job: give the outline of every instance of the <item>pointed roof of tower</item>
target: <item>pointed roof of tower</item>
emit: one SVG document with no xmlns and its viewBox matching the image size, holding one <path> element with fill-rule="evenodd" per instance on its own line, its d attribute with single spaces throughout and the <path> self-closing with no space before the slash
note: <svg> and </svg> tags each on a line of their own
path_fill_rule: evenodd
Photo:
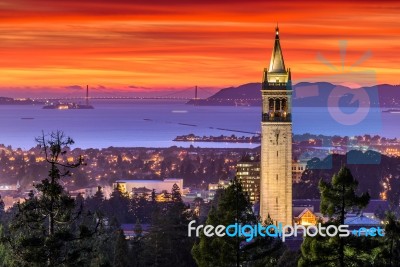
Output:
<svg viewBox="0 0 400 267">
<path fill-rule="evenodd" d="M 280 44 L 279 33 L 279 29 L 277 25 L 276 30 L 276 32 L 274 48 L 272 52 L 272 54 L 269 68 L 268 72 L 273 72 L 278 73 L 282 72 L 285 73 L 286 71 L 285 65 L 284 62 L 282 50 Z"/>
</svg>

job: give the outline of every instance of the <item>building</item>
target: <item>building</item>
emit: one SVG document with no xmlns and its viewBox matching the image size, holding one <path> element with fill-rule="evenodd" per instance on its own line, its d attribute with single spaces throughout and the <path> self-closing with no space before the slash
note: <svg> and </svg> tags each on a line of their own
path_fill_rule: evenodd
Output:
<svg viewBox="0 0 400 267">
<path fill-rule="evenodd" d="M 0 190 L 2 193 L 5 192 L 15 192 L 19 190 L 20 188 L 20 184 L 18 180 L 16 184 L 0 184 Z"/>
<path fill-rule="evenodd" d="M 164 192 L 168 192 L 170 193 L 174 184 L 178 185 L 182 194 L 183 186 L 183 179 L 177 178 L 169 178 L 162 180 L 118 180 L 113 184 L 113 188 L 116 188 L 118 184 L 123 192 L 132 195 L 135 191 L 139 190 L 143 191 L 143 190 L 147 189 L 151 191 L 154 189 L 156 194 L 160 194 Z"/>
<path fill-rule="evenodd" d="M 371 224 L 375 226 L 380 225 L 384 222 L 380 220 L 382 220 L 385 216 L 385 211 L 389 210 L 389 202 L 384 200 L 376 199 L 371 199 L 366 207 L 361 210 L 355 211 L 352 213 L 348 213 L 346 216 L 345 224 L 348 224 L 350 229 L 354 229 L 353 227 L 359 226 L 360 227 L 365 227 Z M 320 210 L 320 199 L 293 199 L 293 210 L 294 220 L 297 224 L 301 224 L 306 226 L 314 224 L 320 220 L 324 222 L 328 221 L 329 218 L 323 215 Z"/>
<path fill-rule="evenodd" d="M 248 193 L 250 200 L 253 204 L 259 201 L 260 197 L 260 156 L 245 155 L 238 163 L 236 167 L 236 176 L 243 186 L 243 190 Z M 301 181 L 302 173 L 306 170 L 307 162 L 303 161 L 292 161 L 292 183 L 298 183 Z"/>
<path fill-rule="evenodd" d="M 218 183 L 209 183 L 208 188 L 209 191 L 215 191 L 219 189 L 223 189 L 227 188 L 230 184 L 230 180 L 219 180 Z"/>
<path fill-rule="evenodd" d="M 121 226 L 120 227 L 124 234 L 126 239 L 130 240 L 135 238 L 139 238 L 144 236 L 148 234 L 150 231 L 151 225 L 149 224 L 140 224 L 136 223 L 138 224 L 121 224 Z"/>
<path fill-rule="evenodd" d="M 279 29 L 280 28 L 276 27 L 275 38 L 275 42 L 270 62 L 269 68 L 265 68 L 262 83 L 262 111 L 261 134 L 261 165 L 260 194 L 260 215 L 263 222 L 269 215 L 274 222 L 292 226 L 292 134 L 291 103 L 292 93 L 291 74 L 290 70 L 285 68 L 284 60 L 280 44 Z"/>
<path fill-rule="evenodd" d="M 379 227 L 383 230 L 385 226 L 383 222 L 375 217 L 371 216 L 366 216 L 363 214 L 359 214 L 361 215 L 354 216 L 350 216 L 345 219 L 344 224 L 349 226 L 350 231 L 351 230 L 363 228 Z M 360 234 L 365 234 L 366 229 L 363 230 L 365 231 L 360 230 Z"/>
<path fill-rule="evenodd" d="M 26 199 L 22 197 L 14 196 L 4 195 L 6 196 L 1 197 L 0 195 L 0 200 L 3 200 L 4 205 L 4 209 L 7 210 L 11 208 L 17 203 L 24 203 Z"/>
<path fill-rule="evenodd" d="M 307 162 L 297 160 L 292 162 L 292 177 L 293 183 L 297 183 L 301 182 L 301 179 L 303 171 L 306 169 L 307 163 Z"/>
<path fill-rule="evenodd" d="M 219 180 L 218 183 L 209 183 L 208 188 L 208 199 L 210 200 L 214 199 L 216 192 L 219 189 L 223 189 L 227 188 L 230 184 L 230 180 Z"/>
<path fill-rule="evenodd" d="M 260 197 L 260 161 L 259 156 L 246 155 L 236 164 L 236 175 L 237 179 L 242 183 L 243 191 L 247 193 L 249 197 L 250 202 L 253 203 L 258 202 Z"/>
<path fill-rule="evenodd" d="M 294 222 L 299 225 L 307 226 L 312 225 L 316 225 L 318 222 L 319 218 L 314 212 L 313 207 L 293 207 Z"/>
</svg>

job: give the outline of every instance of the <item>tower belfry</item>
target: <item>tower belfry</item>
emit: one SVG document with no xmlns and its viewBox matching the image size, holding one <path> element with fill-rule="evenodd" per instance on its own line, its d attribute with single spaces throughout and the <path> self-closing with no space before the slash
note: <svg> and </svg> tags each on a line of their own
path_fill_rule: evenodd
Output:
<svg viewBox="0 0 400 267">
<path fill-rule="evenodd" d="M 280 43 L 279 28 L 276 26 L 274 49 L 273 47 L 269 68 L 265 68 L 262 83 L 262 113 L 261 132 L 262 136 L 261 143 L 261 168 L 260 191 L 260 212 L 261 220 L 264 221 L 269 215 L 275 223 L 279 223 L 292 225 L 292 130 L 291 109 L 292 87 L 290 69 L 286 69 Z"/>
</svg>

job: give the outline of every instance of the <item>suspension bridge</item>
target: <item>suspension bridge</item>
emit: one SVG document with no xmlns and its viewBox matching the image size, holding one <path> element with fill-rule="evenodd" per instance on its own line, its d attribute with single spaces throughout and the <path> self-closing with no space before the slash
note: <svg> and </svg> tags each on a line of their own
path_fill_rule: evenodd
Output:
<svg viewBox="0 0 400 267">
<path fill-rule="evenodd" d="M 207 89 L 196 86 L 194 87 L 186 88 L 184 89 L 157 96 L 153 96 L 117 95 L 110 91 L 99 88 L 92 88 L 90 96 L 87 89 L 86 96 L 76 96 L 76 91 L 62 96 L 54 97 L 41 97 L 29 98 L 36 101 L 49 101 L 88 100 L 187 100 L 185 101 L 194 100 L 200 100 L 205 99 L 215 93 Z M 189 95 L 194 93 L 194 97 L 189 97 Z M 203 98 L 199 97 L 200 93 L 202 94 Z"/>
</svg>

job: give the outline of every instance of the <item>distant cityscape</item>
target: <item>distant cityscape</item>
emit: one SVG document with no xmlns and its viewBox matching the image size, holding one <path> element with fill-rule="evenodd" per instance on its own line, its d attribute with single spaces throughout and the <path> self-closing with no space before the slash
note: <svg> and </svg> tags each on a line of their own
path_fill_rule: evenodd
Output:
<svg viewBox="0 0 400 267">
<path fill-rule="evenodd" d="M 164 148 L 119 148 L 97 149 L 73 149 L 63 161 L 72 162 L 81 154 L 85 160 L 86 165 L 78 169 L 73 170 L 71 179 L 63 179 L 63 185 L 72 193 L 80 193 L 86 197 L 92 197 L 99 185 L 108 193 L 112 193 L 112 184 L 121 179 L 128 180 L 160 180 L 172 177 L 179 177 L 183 182 L 185 195 L 191 193 L 208 189 L 210 185 L 217 183 L 221 180 L 227 180 L 236 175 L 240 176 L 241 171 L 237 172 L 244 155 L 253 154 L 259 163 L 259 147 L 251 150 L 247 149 L 221 149 L 195 148 L 195 142 L 193 147 L 188 149 L 176 147 Z M 305 135 L 293 135 L 293 183 L 300 183 L 302 174 L 306 169 L 308 161 L 314 158 L 323 159 L 332 154 L 344 155 L 354 149 L 363 151 L 374 150 L 385 156 L 400 157 L 400 141 L 396 139 L 368 135 L 351 137 L 330 136 L 303 134 Z M 10 207 L 17 201 L 24 198 L 29 191 L 33 189 L 32 185 L 47 176 L 45 157 L 39 148 L 33 148 L 27 151 L 20 149 L 15 150 L 0 144 L 0 175 L 1 179 L 0 194 L 6 201 L 6 206 Z M 216 141 L 226 142 L 225 138 L 230 138 L 234 141 L 235 137 L 218 137 Z M 204 198 L 209 199 L 208 193 L 201 193 Z M 256 201 L 258 197 L 250 195 L 252 201 Z"/>
</svg>

